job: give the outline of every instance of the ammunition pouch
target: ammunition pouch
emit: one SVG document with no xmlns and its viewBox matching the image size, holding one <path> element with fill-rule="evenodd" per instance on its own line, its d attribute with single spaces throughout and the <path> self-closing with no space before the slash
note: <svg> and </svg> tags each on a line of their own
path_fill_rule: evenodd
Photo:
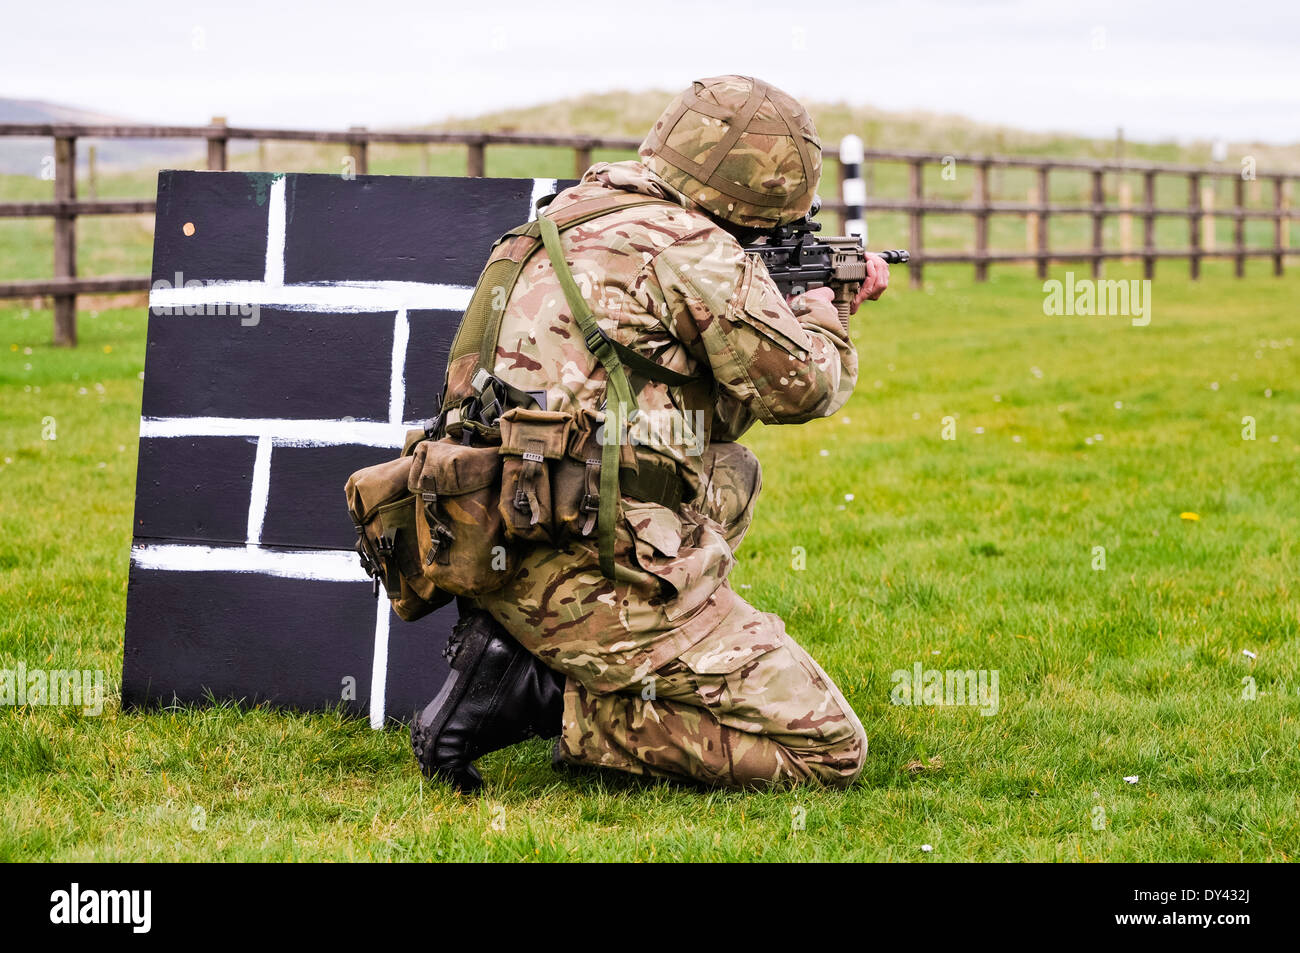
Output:
<svg viewBox="0 0 1300 953">
<path fill-rule="evenodd" d="M 504 585 L 517 567 L 518 551 L 508 542 L 500 512 L 500 455 L 496 446 L 474 446 L 451 439 L 425 440 L 416 447 L 409 473 L 409 489 L 415 501 L 415 523 L 421 567 L 424 577 L 440 589 L 456 595 L 472 596 L 492 592 Z"/>
<path fill-rule="evenodd" d="M 519 407 L 514 407 L 500 417 L 502 467 L 501 516 L 507 535 L 513 539 L 535 542 L 549 542 L 555 539 L 552 481 L 552 466 L 565 455 L 574 418 L 571 414 Z"/>
<path fill-rule="evenodd" d="M 439 591 L 434 582 L 423 574 L 417 531 L 415 501 L 408 485 L 413 459 L 409 454 L 393 460 L 360 470 L 351 475 L 345 487 L 349 510 L 357 533 L 356 547 L 363 569 L 373 578 L 376 597 L 381 586 L 399 618 L 410 622 L 451 601 L 451 593 Z"/>
<path fill-rule="evenodd" d="M 590 537 L 595 528 L 599 511 L 600 488 L 601 447 L 596 437 L 599 425 L 595 414 L 585 410 L 570 429 L 569 440 L 564 456 L 553 465 L 552 487 L 557 543 L 568 539 Z"/>
</svg>

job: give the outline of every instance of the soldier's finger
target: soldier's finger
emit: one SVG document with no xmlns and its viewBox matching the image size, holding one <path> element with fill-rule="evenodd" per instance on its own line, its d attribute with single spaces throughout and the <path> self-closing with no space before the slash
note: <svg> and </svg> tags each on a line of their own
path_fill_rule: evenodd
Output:
<svg viewBox="0 0 1300 953">
<path fill-rule="evenodd" d="M 888 263 L 882 258 L 879 259 L 878 287 L 875 293 L 875 297 L 879 298 L 888 287 L 890 278 L 890 271 Z"/>
<path fill-rule="evenodd" d="M 868 299 L 870 289 L 868 284 L 864 281 L 859 287 L 853 299 L 850 309 L 850 314 L 856 314 L 863 302 Z"/>
<path fill-rule="evenodd" d="M 868 256 L 866 260 L 867 277 L 863 284 L 864 297 L 868 299 L 874 299 L 883 288 L 887 278 L 882 278 L 882 271 L 883 261 L 875 256 Z"/>
</svg>

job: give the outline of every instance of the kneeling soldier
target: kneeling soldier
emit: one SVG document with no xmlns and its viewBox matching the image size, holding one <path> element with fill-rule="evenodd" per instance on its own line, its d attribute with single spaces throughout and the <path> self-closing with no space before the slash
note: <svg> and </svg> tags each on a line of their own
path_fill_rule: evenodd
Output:
<svg viewBox="0 0 1300 953">
<path fill-rule="evenodd" d="M 807 215 L 821 174 L 821 148 L 811 117 L 792 97 L 752 77 L 726 76 L 698 81 L 671 103 L 639 148 L 640 160 L 597 164 L 539 214 L 550 214 L 619 191 L 664 200 L 609 212 L 562 233 L 563 255 L 606 337 L 670 373 L 668 382 L 638 373 L 640 361 L 624 362 L 651 438 L 631 448 L 638 480 L 624 481 L 610 573 L 605 573 L 594 537 L 532 546 L 505 587 L 469 602 L 449 646 L 453 674 L 411 729 L 415 751 L 426 774 L 470 791 L 481 783 L 473 758 L 533 735 L 556 736 L 555 761 L 740 788 L 811 781 L 844 788 L 861 772 L 868 744 L 861 723 L 831 679 L 785 631 L 782 620 L 741 600 L 726 581 L 761 485 L 758 460 L 736 440 L 758 419 L 768 424 L 798 423 L 833 414 L 847 401 L 857 380 L 857 356 L 827 288 L 785 300 L 759 260 L 742 252 L 741 240 Z M 536 255 L 509 295 L 498 339 L 494 375 L 523 392 L 545 392 L 547 408 L 579 414 L 601 412 L 609 389 L 607 371 L 583 342 L 557 274 L 545 255 Z M 852 307 L 883 292 L 889 279 L 884 261 L 868 256 L 868 275 Z"/>
</svg>

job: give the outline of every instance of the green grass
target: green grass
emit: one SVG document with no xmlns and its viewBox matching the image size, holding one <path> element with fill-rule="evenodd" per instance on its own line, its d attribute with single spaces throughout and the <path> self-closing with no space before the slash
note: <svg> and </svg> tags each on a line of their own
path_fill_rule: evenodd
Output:
<svg viewBox="0 0 1300 953">
<path fill-rule="evenodd" d="M 747 439 L 765 464 L 765 489 L 732 580 L 755 605 L 778 614 L 840 684 L 865 724 L 872 744 L 863 778 L 850 792 L 710 793 L 550 771 L 547 743 L 534 741 L 485 758 L 486 794 L 466 799 L 422 783 L 403 731 L 372 732 L 362 720 L 225 706 L 123 715 L 114 693 L 98 718 L 59 708 L 0 708 L 0 859 L 465 859 L 1291 860 L 1300 852 L 1300 606 L 1296 584 L 1300 512 L 1300 354 L 1294 310 L 1300 275 L 1274 279 L 1261 261 L 1239 282 L 1219 263 L 1193 284 L 1180 265 L 1162 263 L 1148 328 L 1117 317 L 1045 317 L 1040 284 L 1021 269 L 995 268 L 989 284 L 971 284 L 968 268 L 929 268 L 924 289 L 908 291 L 901 267 L 889 296 L 853 320 L 862 363 L 858 391 L 840 416 L 800 428 L 759 428 Z M 81 314 L 82 346 L 74 352 L 49 347 L 50 313 L 0 309 L 0 667 L 103 668 L 112 693 L 119 684 L 144 345 L 144 308 Z M 891 706 L 891 673 L 919 662 L 929 668 L 998 670 L 1000 710 Z M 1244 415 L 1257 419 L 1258 440 L 1240 439 Z M 939 439 L 944 416 L 955 417 L 957 440 Z M 1094 546 L 1106 547 L 1106 570 L 1092 570 Z M 792 569 L 792 548 L 806 549 L 807 569 Z M 54 417 L 57 440 L 42 440 L 44 418 Z M 1093 830 L 1095 808 L 1105 808 L 1106 828 Z M 806 815 L 806 830 L 791 830 L 796 808 Z M 1242 698 L 1247 675 L 1260 695 Z"/>
</svg>

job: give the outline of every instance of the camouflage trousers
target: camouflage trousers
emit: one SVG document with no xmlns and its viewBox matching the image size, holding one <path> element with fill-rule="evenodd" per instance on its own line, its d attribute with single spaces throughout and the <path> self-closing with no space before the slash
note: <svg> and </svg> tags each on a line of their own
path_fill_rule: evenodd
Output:
<svg viewBox="0 0 1300 953">
<path fill-rule="evenodd" d="M 757 458 L 740 443 L 713 443 L 703 457 L 703 499 L 682 515 L 683 544 L 670 558 L 640 544 L 637 517 L 629 519 L 632 539 L 621 539 L 620 562 L 676 583 L 677 598 L 666 603 L 634 582 L 601 586 L 594 551 L 578 548 L 536 556 L 519 581 L 495 597 L 478 600 L 528 649 L 567 676 L 559 754 L 569 763 L 610 768 L 638 775 L 681 778 L 730 787 L 757 787 L 810 782 L 845 788 L 861 773 L 868 742 L 858 718 L 831 679 L 787 633 L 779 616 L 761 612 L 736 595 L 724 578 L 734 563 L 731 554 L 748 529 L 762 480 Z M 603 648 L 589 641 L 600 627 L 611 631 L 612 643 Z M 692 596 L 700 587 L 692 581 L 710 576 L 707 597 Z M 566 574 L 555 563 L 578 562 L 578 575 Z M 577 580 L 588 580 L 588 591 L 572 593 Z M 582 608 L 563 610 L 552 604 L 567 600 Z M 619 652 L 639 664 L 618 665 Z M 697 603 L 687 610 L 673 604 L 680 601 Z M 710 562 L 703 570 L 691 562 Z"/>
</svg>

